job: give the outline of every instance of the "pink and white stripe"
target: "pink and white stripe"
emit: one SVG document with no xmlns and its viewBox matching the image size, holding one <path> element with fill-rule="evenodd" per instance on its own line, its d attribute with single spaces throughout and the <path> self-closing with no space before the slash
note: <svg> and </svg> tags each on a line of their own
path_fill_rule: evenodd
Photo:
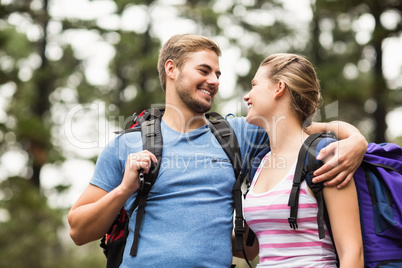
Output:
<svg viewBox="0 0 402 268">
<path fill-rule="evenodd" d="M 334 248 L 330 237 L 326 228 L 326 235 L 324 239 L 320 240 L 318 236 L 317 219 L 317 204 L 316 200 L 308 190 L 308 185 L 304 182 L 302 183 L 299 197 L 298 224 L 298 229 L 294 230 L 289 227 L 288 218 L 290 214 L 290 209 L 287 204 L 295 170 L 295 164 L 289 171 L 282 181 L 271 190 L 267 192 L 259 194 L 253 193 L 254 186 L 258 179 L 264 179 L 259 177 L 262 168 L 267 158 L 268 154 L 262 161 L 256 173 L 245 200 L 244 213 L 245 218 L 249 226 L 257 235 L 260 247 L 260 263 L 257 267 L 336 267 Z"/>
</svg>

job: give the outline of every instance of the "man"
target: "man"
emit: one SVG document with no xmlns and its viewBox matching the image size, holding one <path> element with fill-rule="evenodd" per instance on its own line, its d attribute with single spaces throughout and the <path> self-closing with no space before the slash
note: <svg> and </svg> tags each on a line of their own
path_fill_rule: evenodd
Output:
<svg viewBox="0 0 402 268">
<path fill-rule="evenodd" d="M 221 73 L 219 66 L 220 48 L 208 38 L 196 35 L 175 35 L 165 43 L 160 52 L 158 66 L 161 84 L 166 94 L 166 108 L 161 125 L 163 140 L 163 150 L 159 175 L 149 194 L 141 227 L 137 257 L 130 256 L 130 246 L 126 246 L 121 267 L 230 267 L 232 259 L 231 244 L 233 205 L 232 189 L 235 181 L 233 169 L 226 155 L 211 132 L 204 114 L 211 108 L 212 102 L 219 89 L 219 77 Z M 71 228 L 70 234 L 75 243 L 79 245 L 101 238 L 108 230 L 123 204 L 130 215 L 130 231 L 126 245 L 132 245 L 136 212 L 131 209 L 139 185 L 138 176 L 140 168 L 147 174 L 151 161 L 158 161 L 149 151 L 143 151 L 140 132 L 121 134 L 104 149 L 98 159 L 93 176 L 88 187 L 69 211 L 68 219 Z M 347 173 L 338 176 L 333 184 L 340 182 L 358 167 L 351 164 L 362 157 L 368 144 L 355 128 L 345 123 L 340 123 L 345 125 L 338 134 L 338 138 L 350 137 L 337 144 L 343 152 L 341 156 L 334 148 L 329 148 L 323 157 L 335 152 L 339 164 L 333 169 L 330 165 L 324 166 L 319 172 L 329 171 L 317 178 L 321 180 L 338 174 L 342 170 Z M 235 132 L 241 148 L 242 157 L 245 162 L 258 152 L 258 145 L 268 143 L 267 136 L 255 126 L 247 124 L 243 118 L 234 118 L 229 121 Z M 324 125 L 314 125 L 313 131 L 327 131 Z M 352 150 L 351 143 L 358 149 Z"/>
</svg>

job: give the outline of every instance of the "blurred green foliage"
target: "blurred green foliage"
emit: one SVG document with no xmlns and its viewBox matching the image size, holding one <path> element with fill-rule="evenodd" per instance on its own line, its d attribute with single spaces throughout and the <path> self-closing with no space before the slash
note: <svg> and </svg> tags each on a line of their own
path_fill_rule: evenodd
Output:
<svg viewBox="0 0 402 268">
<path fill-rule="evenodd" d="M 71 242 L 66 242 L 64 232 L 66 232 L 64 222 L 66 210 L 50 207 L 45 196 L 39 193 L 37 189 L 29 180 L 19 177 L 11 177 L 0 183 L 1 194 L 0 207 L 0 243 L 2 246 L 0 253 L 0 267 L 22 267 L 41 268 L 60 267 L 65 268 L 100 267 L 104 266 L 105 257 L 101 255 L 101 251 L 97 243 L 87 245 L 83 248 L 73 247 Z"/>
</svg>

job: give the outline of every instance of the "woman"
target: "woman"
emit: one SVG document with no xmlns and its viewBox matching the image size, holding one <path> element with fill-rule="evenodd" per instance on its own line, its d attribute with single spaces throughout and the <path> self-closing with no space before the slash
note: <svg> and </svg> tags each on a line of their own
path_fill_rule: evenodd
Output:
<svg viewBox="0 0 402 268">
<path fill-rule="evenodd" d="M 290 228 L 288 222 L 289 212 L 288 201 L 299 150 L 307 136 L 304 128 L 310 124 L 321 99 L 319 84 L 315 71 L 311 63 L 303 57 L 295 54 L 275 54 L 266 58 L 261 64 L 252 82 L 252 89 L 244 98 L 248 105 L 247 122 L 264 128 L 269 136 L 271 151 L 263 159 L 254 177 L 245 201 L 244 215 L 248 225 L 254 232 L 259 240 L 251 247 L 246 247 L 247 256 L 253 258 L 259 253 L 259 267 L 336 267 L 336 254 L 330 237 L 325 226 L 326 234 L 325 238 L 319 240 L 317 221 L 317 203 L 312 192 L 304 181 L 301 187 L 298 218 L 298 229 L 294 230 Z M 334 187 L 324 187 L 324 197 L 329 215 L 336 249 L 339 257 L 340 267 L 363 267 L 363 252 L 357 196 L 353 180 L 344 188 L 339 190 Z"/>
</svg>

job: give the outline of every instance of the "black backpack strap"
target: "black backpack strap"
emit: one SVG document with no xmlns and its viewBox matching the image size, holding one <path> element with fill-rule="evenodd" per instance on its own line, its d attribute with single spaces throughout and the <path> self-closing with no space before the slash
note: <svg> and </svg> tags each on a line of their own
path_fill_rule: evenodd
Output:
<svg viewBox="0 0 402 268">
<path fill-rule="evenodd" d="M 325 237 L 325 233 L 324 224 L 325 218 L 329 219 L 325 208 L 326 208 L 324 199 L 323 194 L 323 182 L 317 183 L 313 183 L 312 180 L 314 177 L 313 173 L 321 166 L 317 161 L 315 155 L 317 146 L 320 140 L 326 136 L 320 135 L 312 142 L 307 156 L 306 171 L 305 178 L 308 185 L 314 194 L 317 201 L 318 209 L 317 218 L 319 237 L 321 239 Z"/>
<path fill-rule="evenodd" d="M 241 187 L 243 183 L 245 177 L 241 169 L 242 168 L 241 157 L 241 153 L 237 138 L 232 128 L 228 122 L 222 116 L 214 112 L 206 114 L 206 116 L 210 123 L 210 127 L 212 132 L 217 139 L 220 144 L 230 160 L 234 169 L 235 176 L 236 180 L 233 189 L 235 212 L 234 233 L 235 231 L 235 246 L 237 251 L 243 251 L 244 256 L 245 254 L 243 242 L 243 235 L 245 232 L 245 224 L 243 216 L 242 201 L 242 194 Z M 251 267 L 246 256 L 245 255 L 245 259 L 249 266 Z M 213 119 L 209 119 L 212 117 Z"/>
<path fill-rule="evenodd" d="M 297 229 L 297 222 L 298 200 L 301 182 L 305 179 L 310 189 L 314 192 L 318 207 L 317 218 L 319 237 L 321 239 L 325 237 L 324 222 L 327 222 L 328 230 L 332 239 L 332 233 L 329 221 L 329 217 L 327 212 L 323 195 L 323 182 L 317 183 L 313 183 L 312 180 L 314 177 L 314 171 L 318 169 L 321 165 L 316 159 L 316 152 L 318 144 L 323 138 L 337 138 L 329 133 L 316 133 L 309 136 L 304 143 L 299 152 L 297 165 L 294 177 L 293 185 L 288 204 L 291 208 L 290 216 L 288 220 L 291 228 Z"/>
<path fill-rule="evenodd" d="M 246 246 L 253 246 L 256 236 L 254 232 L 250 229 L 248 229 L 248 232 L 246 242 Z"/>
<path fill-rule="evenodd" d="M 305 166 L 307 153 L 313 153 L 313 159 L 315 164 L 315 146 L 313 146 L 313 143 L 318 144 L 314 142 L 320 137 L 326 134 L 320 133 L 316 133 L 311 135 L 306 139 L 301 148 L 299 152 L 294 177 L 293 183 L 290 195 L 289 197 L 288 206 L 290 206 L 290 216 L 288 219 L 289 224 L 292 229 L 298 229 L 297 221 L 297 217 L 299 198 L 300 187 L 302 182 L 306 177 L 307 167 Z M 312 173 L 316 170 L 312 169 Z M 311 180 L 314 177 L 310 176 Z M 317 200 L 318 203 L 318 197 Z"/>
<path fill-rule="evenodd" d="M 147 175 L 140 172 L 140 187 L 133 205 L 134 209 L 138 206 L 135 226 L 133 243 L 131 248 L 130 255 L 136 256 L 138 247 L 139 234 L 142 220 L 145 210 L 145 205 L 151 188 L 155 182 L 159 172 L 162 155 L 163 142 L 161 130 L 161 118 L 163 114 L 163 111 L 156 109 L 150 109 L 139 119 L 139 123 L 141 130 L 143 145 L 143 149 L 149 151 L 155 155 L 158 161 L 157 163 L 151 162 L 151 168 Z"/>
<path fill-rule="evenodd" d="M 221 115 L 215 112 L 211 112 L 205 115 L 209 121 L 209 125 L 213 134 L 217 139 L 223 149 L 227 155 L 233 166 L 236 178 L 238 178 L 241 173 L 241 166 L 242 168 L 240 147 L 239 146 L 238 141 L 234 132 L 228 121 L 224 119 Z"/>
</svg>

